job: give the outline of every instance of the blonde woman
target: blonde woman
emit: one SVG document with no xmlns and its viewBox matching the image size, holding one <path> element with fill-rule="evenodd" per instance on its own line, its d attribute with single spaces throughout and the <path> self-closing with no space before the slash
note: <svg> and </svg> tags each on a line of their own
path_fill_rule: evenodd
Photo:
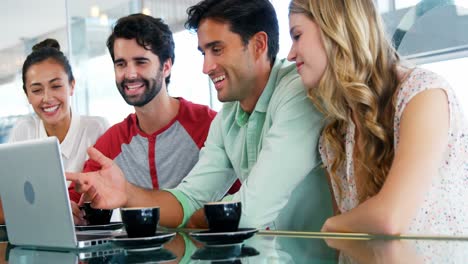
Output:
<svg viewBox="0 0 468 264">
<path fill-rule="evenodd" d="M 468 126 L 451 88 L 441 77 L 424 69 L 403 67 L 397 53 L 386 39 L 381 19 L 372 0 L 293 0 L 290 5 L 290 32 L 293 43 L 287 59 L 296 62 L 297 69 L 308 91 L 309 97 L 325 115 L 326 123 L 320 139 L 320 154 L 328 173 L 335 200 L 336 215 L 325 222 L 322 231 L 361 232 L 383 234 L 415 233 L 457 235 L 468 234 Z"/>
</svg>

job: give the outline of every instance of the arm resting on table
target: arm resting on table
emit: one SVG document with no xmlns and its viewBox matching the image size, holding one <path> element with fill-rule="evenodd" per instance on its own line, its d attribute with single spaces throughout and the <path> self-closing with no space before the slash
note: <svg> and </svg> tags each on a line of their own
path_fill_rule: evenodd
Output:
<svg viewBox="0 0 468 264">
<path fill-rule="evenodd" d="M 426 195 L 435 177 L 439 176 L 438 171 L 448 144 L 449 118 L 449 112 L 447 98 L 441 89 L 432 89 L 420 93 L 413 98 L 404 110 L 400 128 L 400 141 L 396 149 L 394 159 L 386 180 L 379 192 L 352 210 L 327 220 L 322 231 L 362 232 L 367 233 L 396 235 L 406 232 L 424 201 Z"/>
</svg>

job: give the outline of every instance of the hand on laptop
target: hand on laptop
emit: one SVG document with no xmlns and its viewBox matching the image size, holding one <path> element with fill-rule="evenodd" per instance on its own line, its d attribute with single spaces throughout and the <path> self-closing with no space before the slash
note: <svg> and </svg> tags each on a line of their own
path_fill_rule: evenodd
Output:
<svg viewBox="0 0 468 264">
<path fill-rule="evenodd" d="M 126 188 L 127 182 L 120 168 L 110 159 L 106 157 L 96 149 L 91 146 L 88 150 L 88 154 L 91 159 L 97 162 L 101 165 L 101 170 L 87 173 L 74 173 L 66 172 L 66 179 L 75 182 L 75 190 L 79 193 L 83 194 L 79 202 L 80 206 L 86 201 L 90 201 L 93 207 L 105 209 L 112 209 L 122 207 L 127 203 L 127 197 Z"/>
</svg>

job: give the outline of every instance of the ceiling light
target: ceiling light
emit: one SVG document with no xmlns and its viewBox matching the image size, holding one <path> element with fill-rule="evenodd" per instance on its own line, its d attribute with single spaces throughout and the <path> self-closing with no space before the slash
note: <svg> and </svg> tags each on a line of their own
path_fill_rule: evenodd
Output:
<svg viewBox="0 0 468 264">
<path fill-rule="evenodd" d="M 151 12 L 149 8 L 146 7 L 142 9 L 142 13 L 146 15 L 151 15 Z"/>
<path fill-rule="evenodd" d="M 110 24 L 109 23 L 108 16 L 105 14 L 101 14 L 99 18 L 100 24 L 105 26 L 106 25 Z"/>
<path fill-rule="evenodd" d="M 100 10 L 98 6 L 96 5 L 92 6 L 91 5 L 90 12 L 91 17 L 97 17 L 95 18 L 99 17 L 100 13 Z"/>
</svg>

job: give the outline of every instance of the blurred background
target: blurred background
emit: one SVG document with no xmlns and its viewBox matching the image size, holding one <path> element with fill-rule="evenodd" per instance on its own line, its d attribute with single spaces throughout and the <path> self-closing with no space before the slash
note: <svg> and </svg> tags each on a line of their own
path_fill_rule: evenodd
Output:
<svg viewBox="0 0 468 264">
<path fill-rule="evenodd" d="M 0 144 L 6 140 L 9 130 L 19 116 L 33 113 L 22 90 L 21 67 L 32 46 L 43 39 L 54 38 L 60 42 L 62 51 L 70 58 L 76 80 L 75 92 L 72 105 L 75 111 L 83 114 L 104 116 L 112 124 L 120 121 L 134 110 L 123 101 L 115 86 L 113 65 L 105 43 L 112 27 L 118 18 L 133 13 L 143 13 L 164 19 L 174 33 L 176 48 L 176 56 L 168 92 L 173 96 L 180 96 L 195 102 L 208 105 L 217 111 L 221 107 L 209 78 L 202 73 L 203 57 L 197 49 L 197 40 L 196 35 L 184 29 L 187 8 L 200 0 L 43 0 L 39 1 L 21 0 L 1 0 L 0 5 L 0 92 Z M 445 77 L 455 89 L 463 109 L 468 114 L 468 62 L 468 0 L 375 0 L 387 26 L 387 34 L 403 57 L 412 63 L 436 72 Z M 277 11 L 280 27 L 280 49 L 279 58 L 286 57 L 290 47 L 287 8 L 290 0 L 271 0 Z"/>
</svg>

